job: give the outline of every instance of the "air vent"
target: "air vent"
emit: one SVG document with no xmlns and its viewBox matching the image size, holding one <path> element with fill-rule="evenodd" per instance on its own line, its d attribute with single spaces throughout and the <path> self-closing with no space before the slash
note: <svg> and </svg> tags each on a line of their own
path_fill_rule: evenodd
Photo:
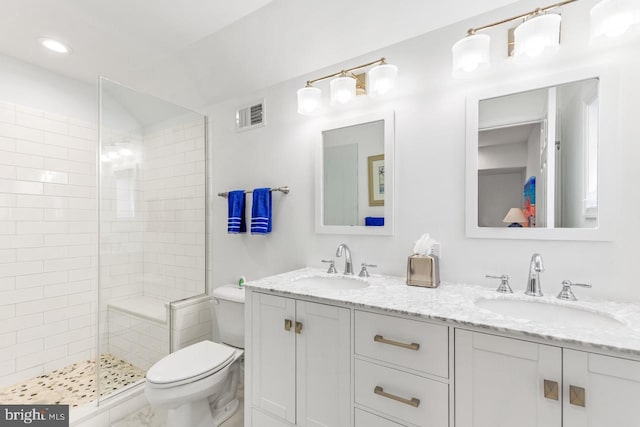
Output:
<svg viewBox="0 0 640 427">
<path fill-rule="evenodd" d="M 264 99 L 254 102 L 247 106 L 238 109 L 236 113 L 236 127 L 237 131 L 244 131 L 264 126 L 265 122 L 265 118 Z"/>
</svg>

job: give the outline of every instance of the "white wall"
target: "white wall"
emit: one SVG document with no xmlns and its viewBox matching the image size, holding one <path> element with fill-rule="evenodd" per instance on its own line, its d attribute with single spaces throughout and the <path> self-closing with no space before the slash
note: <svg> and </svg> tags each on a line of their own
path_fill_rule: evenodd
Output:
<svg viewBox="0 0 640 427">
<path fill-rule="evenodd" d="M 491 32 L 494 65 L 487 77 L 469 81 L 456 81 L 451 78 L 450 48 L 471 26 L 491 22 L 537 7 L 537 2 L 527 0 L 481 17 L 386 48 L 249 95 L 211 106 L 208 110 L 212 123 L 213 161 L 213 192 L 260 186 L 290 185 L 290 195 L 274 194 L 274 227 L 271 236 L 226 235 L 226 200 L 216 197 L 212 199 L 212 277 L 214 286 L 233 281 L 242 274 L 252 280 L 306 265 L 321 266 L 319 259 L 332 257 L 338 244 L 345 241 L 352 249 L 356 263 L 367 261 L 380 265 L 373 271 L 402 276 L 415 239 L 426 230 L 443 243 L 442 280 L 489 284 L 483 279 L 485 272 L 510 274 L 515 291 L 524 290 L 529 259 L 533 252 L 543 253 L 546 269 L 542 277 L 544 290 L 550 294 L 557 292 L 563 279 L 590 282 L 595 288 L 581 293 L 625 299 L 640 298 L 640 288 L 636 279 L 640 274 L 640 264 L 634 260 L 640 232 L 635 225 L 640 199 L 627 196 L 635 193 L 636 159 L 640 157 L 640 145 L 635 143 L 637 115 L 640 111 L 640 97 L 627 95 L 640 93 L 640 61 L 637 55 L 638 43 L 629 45 L 626 52 L 588 50 L 588 17 L 595 0 L 585 0 L 563 8 L 563 48 L 552 61 L 521 67 L 506 61 L 506 26 Z M 617 74 L 619 99 L 615 138 L 618 144 L 615 183 L 624 197 L 617 197 L 616 221 L 622 229 L 613 242 L 580 242 L 468 239 L 464 234 L 465 120 L 465 95 L 474 90 L 595 64 L 605 64 Z M 304 81 L 347 66 L 365 62 L 383 55 L 400 68 L 399 91 L 394 98 L 379 102 L 360 100 L 352 110 L 333 115 L 340 118 L 362 114 L 364 110 L 396 110 L 396 234 L 391 237 L 316 235 L 313 228 L 314 203 L 314 150 L 320 142 L 320 130 L 332 117 L 309 118 L 296 114 L 296 90 L 304 86 Z M 263 128 L 238 134 L 234 128 L 234 108 L 250 100 L 265 96 L 267 103 L 267 125 Z M 318 84 L 326 94 L 329 85 Z"/>
<path fill-rule="evenodd" d="M 561 120 L 562 174 L 563 179 L 562 200 L 562 221 L 563 227 L 596 227 L 597 221 L 585 218 L 586 174 L 587 150 L 586 143 L 587 139 L 586 130 L 586 114 L 585 105 L 594 98 L 597 93 L 596 81 L 585 81 L 578 85 L 566 85 L 558 88 L 559 107 Z"/>
<path fill-rule="evenodd" d="M 520 143 L 515 143 L 486 146 L 478 148 L 478 170 L 510 168 L 524 168 L 527 163 L 527 143 L 524 142 Z"/>
<path fill-rule="evenodd" d="M 504 217 L 511 208 L 522 208 L 523 204 L 523 193 L 522 188 L 523 172 L 511 171 L 510 173 L 497 171 L 494 173 L 480 173 L 478 177 L 478 225 L 482 227 L 505 227 L 509 225 L 503 222 Z"/>
<path fill-rule="evenodd" d="M 4 55 L 0 55 L 0 100 L 6 102 L 27 106 L 35 109 L 66 116 L 89 122 L 96 123 L 98 119 L 97 102 L 97 86 L 74 80 Z"/>
</svg>

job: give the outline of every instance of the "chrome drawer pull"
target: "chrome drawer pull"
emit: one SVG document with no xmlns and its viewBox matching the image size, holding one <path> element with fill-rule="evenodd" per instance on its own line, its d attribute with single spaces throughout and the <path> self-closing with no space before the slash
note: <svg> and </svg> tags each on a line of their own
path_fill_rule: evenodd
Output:
<svg viewBox="0 0 640 427">
<path fill-rule="evenodd" d="M 374 393 L 383 397 L 385 397 L 417 408 L 420 404 L 420 400 L 416 398 L 407 399 L 385 392 L 383 388 L 379 386 L 375 386 Z"/>
<path fill-rule="evenodd" d="M 387 339 L 380 335 L 375 335 L 374 340 L 376 342 L 387 344 L 404 348 L 415 351 L 419 350 L 420 346 L 420 344 L 416 343 L 411 343 L 409 344 L 396 341 Z"/>
</svg>

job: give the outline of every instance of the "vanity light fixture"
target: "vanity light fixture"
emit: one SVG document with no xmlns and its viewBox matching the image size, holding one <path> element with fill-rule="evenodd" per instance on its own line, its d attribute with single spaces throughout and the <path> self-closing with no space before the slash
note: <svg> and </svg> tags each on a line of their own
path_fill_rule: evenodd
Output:
<svg viewBox="0 0 640 427">
<path fill-rule="evenodd" d="M 636 0 L 602 0 L 593 7 L 590 12 L 591 18 L 591 40 L 595 42 L 621 36 L 631 30 L 640 31 L 640 3 Z"/>
<path fill-rule="evenodd" d="M 297 91 L 298 107 L 298 113 L 305 115 L 311 115 L 319 111 L 321 104 L 322 90 L 312 85 L 320 81 L 333 78 L 330 83 L 330 91 L 331 105 L 336 106 L 349 104 L 359 95 L 366 94 L 368 85 L 370 95 L 375 98 L 384 96 L 397 87 L 397 69 L 395 65 L 387 64 L 385 58 L 381 59 L 324 76 L 316 79 L 308 80 L 306 86 Z M 355 74 L 354 71 L 371 66 L 375 66 L 369 71 L 368 82 L 366 73 Z"/>
<path fill-rule="evenodd" d="M 514 21 L 523 20 L 514 30 L 514 44 L 508 46 L 508 56 L 513 56 L 516 62 L 525 62 L 531 58 L 545 54 L 555 53 L 559 48 L 561 15 L 546 13 L 552 10 L 580 0 L 567 0 L 554 4 L 476 28 L 469 29 L 466 37 L 460 40 L 452 46 L 453 62 L 453 76 L 457 78 L 470 76 L 474 73 L 490 66 L 490 35 L 477 33 Z"/>
</svg>

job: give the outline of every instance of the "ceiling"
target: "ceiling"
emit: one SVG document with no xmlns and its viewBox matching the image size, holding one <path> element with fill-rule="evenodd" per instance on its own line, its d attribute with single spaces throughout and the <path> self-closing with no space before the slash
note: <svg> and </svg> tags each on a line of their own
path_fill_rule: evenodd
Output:
<svg viewBox="0 0 640 427">
<path fill-rule="evenodd" d="M 433 0 L 328 0 L 318 3 L 296 0 L 246 0 L 238 1 L 204 0 L 2 0 L 0 19 L 0 52 L 70 77 L 92 83 L 101 75 L 193 108 L 201 107 L 222 99 L 263 88 L 506 5 L 517 0 L 457 0 L 454 4 Z M 41 36 L 53 37 L 70 45 L 72 52 L 67 56 L 46 52 L 36 41 Z"/>
<path fill-rule="evenodd" d="M 526 123 L 528 124 L 515 125 L 479 131 L 478 136 L 478 147 L 484 147 L 496 145 L 513 144 L 527 143 L 533 131 L 539 131 L 540 123 Z"/>
</svg>

